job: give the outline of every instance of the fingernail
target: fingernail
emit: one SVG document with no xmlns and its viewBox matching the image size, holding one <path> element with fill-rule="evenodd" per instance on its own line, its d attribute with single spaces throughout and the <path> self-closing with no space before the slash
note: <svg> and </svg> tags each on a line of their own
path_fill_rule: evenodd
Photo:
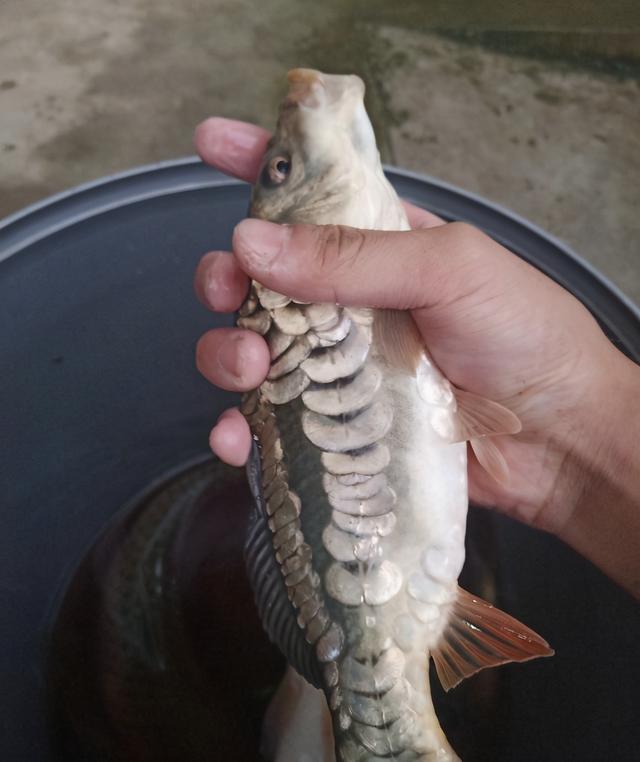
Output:
<svg viewBox="0 0 640 762">
<path fill-rule="evenodd" d="M 230 150 L 229 146 L 234 144 L 229 139 L 228 120 L 218 117 L 212 117 L 197 125 L 195 133 L 195 144 L 200 153 L 205 152 L 206 160 L 214 163 L 217 168 L 224 172 L 229 172 L 233 166 L 233 157 L 229 156 Z"/>
<path fill-rule="evenodd" d="M 194 136 L 194 142 L 196 147 L 200 146 L 209 150 L 215 151 L 218 147 L 220 142 L 219 138 L 222 131 L 219 124 L 220 120 L 214 117 L 206 119 L 198 124 L 195 129 Z"/>
<path fill-rule="evenodd" d="M 224 371 L 235 377 L 238 381 L 242 379 L 246 368 L 248 359 L 244 350 L 244 336 L 235 336 L 230 338 L 220 347 L 217 357 L 218 362 Z"/>
<path fill-rule="evenodd" d="M 234 252 L 239 255 L 246 264 L 253 270 L 266 270 L 283 250 L 290 233 L 289 227 L 257 219 L 245 219 L 237 225 L 234 232 L 233 241 Z"/>
</svg>

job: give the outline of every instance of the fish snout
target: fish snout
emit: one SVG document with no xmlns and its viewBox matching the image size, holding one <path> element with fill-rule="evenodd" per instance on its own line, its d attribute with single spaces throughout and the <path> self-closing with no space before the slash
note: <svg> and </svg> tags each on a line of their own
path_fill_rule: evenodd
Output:
<svg viewBox="0 0 640 762">
<path fill-rule="evenodd" d="M 354 100 L 363 100 L 365 88 L 363 81 L 357 75 L 337 75 L 325 74 L 317 70 L 305 68 L 297 68 L 288 71 L 289 90 L 286 101 L 291 105 L 299 105 L 309 108 L 316 108 L 326 105 L 339 103 L 345 99 Z"/>
</svg>

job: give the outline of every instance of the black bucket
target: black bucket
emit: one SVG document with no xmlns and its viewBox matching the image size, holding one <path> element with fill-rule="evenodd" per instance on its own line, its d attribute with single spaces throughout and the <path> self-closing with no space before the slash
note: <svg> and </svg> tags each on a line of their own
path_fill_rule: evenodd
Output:
<svg viewBox="0 0 640 762">
<path fill-rule="evenodd" d="M 252 750 L 229 752 L 214 732 L 181 746 L 176 737 L 193 739 L 201 725 L 226 725 L 235 734 L 257 733 L 259 711 L 282 664 L 260 632 L 252 613 L 241 563 L 242 527 L 248 504 L 241 474 L 207 459 L 207 433 L 214 418 L 236 398 L 209 386 L 194 369 L 194 346 L 199 335 L 212 326 L 231 324 L 232 317 L 212 316 L 197 304 L 192 294 L 193 271 L 204 251 L 228 247 L 233 227 L 247 210 L 249 188 L 189 159 L 144 168 L 95 182 L 36 205 L 0 223 L 0 356 L 2 360 L 0 495 L 2 510 L 2 647 L 0 651 L 3 707 L 0 758 L 12 761 L 148 759 L 149 727 L 163 742 L 153 759 L 251 759 Z M 482 552 L 489 543 L 498 604 L 543 634 L 556 649 L 556 657 L 522 666 L 504 667 L 488 701 L 486 683 L 436 699 L 446 729 L 465 760 L 637 760 L 640 620 L 636 604 L 592 566 L 552 538 L 484 510 L 471 513 L 469 537 Z M 168 588 L 178 579 L 179 608 L 189 622 L 191 683 L 152 688 L 148 706 L 143 695 L 105 720 L 108 698 L 92 695 L 103 662 L 95 647 L 107 626 L 100 611 L 108 591 L 101 575 L 164 484 L 179 503 L 181 478 L 214 478 L 173 528 L 163 567 Z M 640 313 L 608 282 L 556 240 L 513 214 L 437 181 L 392 169 L 387 173 L 401 195 L 447 218 L 470 221 L 560 283 L 584 302 L 619 348 L 637 362 L 640 358 Z M 245 706 L 249 724 L 236 727 L 227 717 L 230 691 L 251 683 L 255 701 Z M 137 733 L 135 746 L 106 748 L 105 736 Z M 146 644 L 155 654 L 151 670 L 163 668 L 167 640 Z M 166 736 L 157 729 L 170 727 L 185 700 L 197 707 Z M 219 667 L 223 662 L 232 669 L 223 679 Z"/>
</svg>

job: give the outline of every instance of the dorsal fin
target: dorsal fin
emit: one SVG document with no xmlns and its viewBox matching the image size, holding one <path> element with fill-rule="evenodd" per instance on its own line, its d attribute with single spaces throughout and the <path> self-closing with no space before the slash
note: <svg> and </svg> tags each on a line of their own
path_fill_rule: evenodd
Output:
<svg viewBox="0 0 640 762">
<path fill-rule="evenodd" d="M 288 597 L 287 589 L 273 550 L 271 531 L 268 526 L 266 508 L 262 490 L 260 455 L 254 441 L 247 465 L 248 482 L 254 499 L 254 508 L 250 515 L 245 545 L 245 560 L 249 581 L 253 590 L 260 619 L 269 637 L 299 674 L 315 687 L 322 688 L 320 669 L 312 646 L 306 641 L 304 630 L 298 626 L 296 612 Z"/>
<path fill-rule="evenodd" d="M 543 638 L 514 618 L 483 600 L 458 587 L 458 594 L 447 626 L 438 645 L 432 653 L 439 679 L 444 689 L 448 691 L 466 678 L 485 668 L 512 662 L 521 662 L 540 657 L 552 656 L 554 652 Z"/>
</svg>

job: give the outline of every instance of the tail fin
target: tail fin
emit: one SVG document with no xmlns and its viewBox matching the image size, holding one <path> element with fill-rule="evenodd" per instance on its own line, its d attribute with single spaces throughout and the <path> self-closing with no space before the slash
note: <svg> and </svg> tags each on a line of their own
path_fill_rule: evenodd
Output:
<svg viewBox="0 0 640 762">
<path fill-rule="evenodd" d="M 554 652 L 543 638 L 512 617 L 483 600 L 476 597 L 458 587 L 458 595 L 447 627 L 438 646 L 432 653 L 439 679 L 445 690 L 453 688 L 466 678 L 485 668 L 512 662 L 522 662 L 541 657 L 553 656 Z"/>
</svg>

